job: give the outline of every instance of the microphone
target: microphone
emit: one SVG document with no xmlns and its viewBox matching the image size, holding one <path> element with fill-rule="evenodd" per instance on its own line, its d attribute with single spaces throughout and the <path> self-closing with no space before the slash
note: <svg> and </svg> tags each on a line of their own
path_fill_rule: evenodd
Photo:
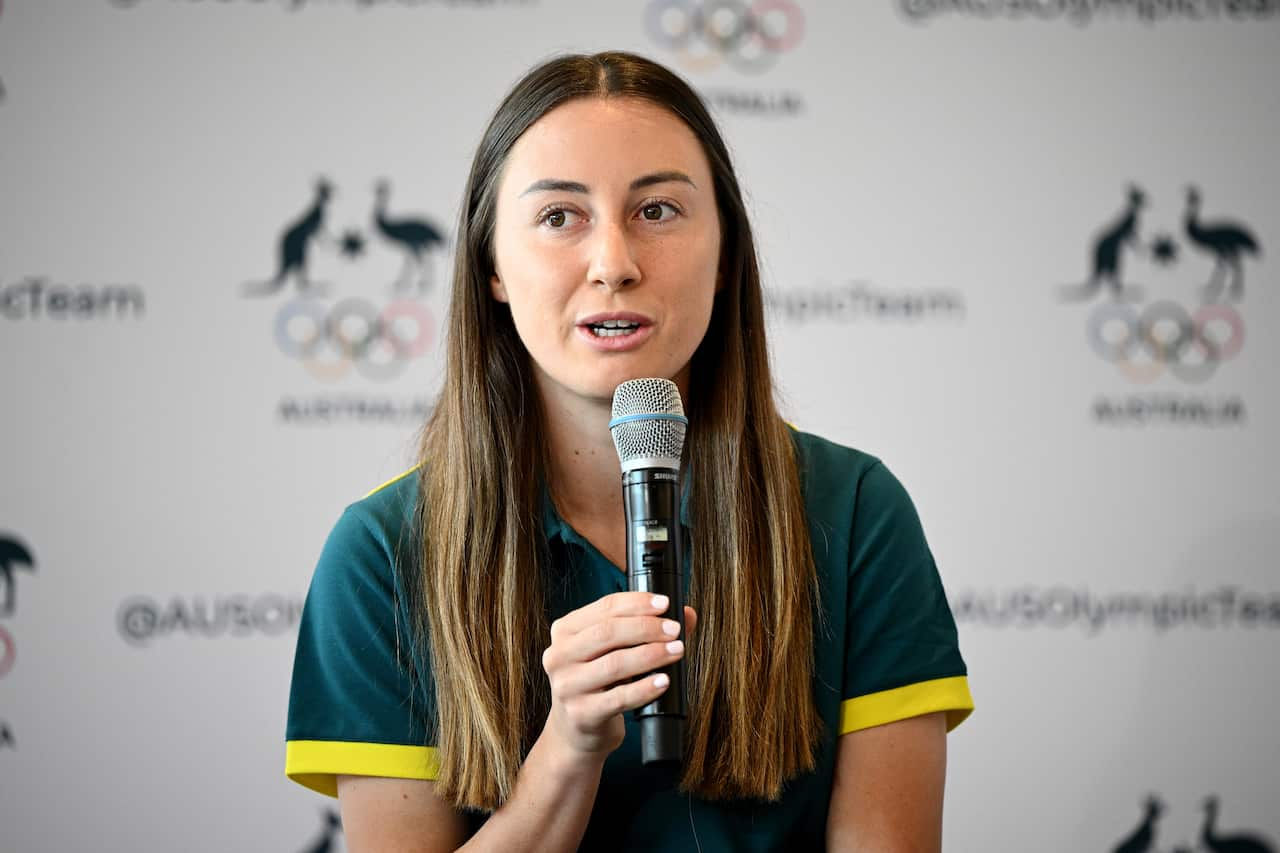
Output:
<svg viewBox="0 0 1280 853">
<path fill-rule="evenodd" d="M 624 382 L 615 389 L 609 426 L 621 463 L 626 527 L 626 566 L 629 590 L 668 596 L 669 609 L 662 615 L 679 622 L 684 639 L 683 543 L 679 517 L 680 483 L 680 460 L 687 423 L 677 386 L 667 379 L 645 378 Z M 658 699 L 632 712 L 640 724 L 642 764 L 682 761 L 687 709 L 684 658 L 657 671 L 669 675 L 670 686 Z"/>
</svg>

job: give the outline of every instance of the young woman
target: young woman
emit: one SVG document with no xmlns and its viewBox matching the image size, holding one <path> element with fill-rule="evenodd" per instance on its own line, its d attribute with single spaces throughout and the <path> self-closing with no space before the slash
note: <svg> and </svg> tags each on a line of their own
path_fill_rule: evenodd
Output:
<svg viewBox="0 0 1280 853">
<path fill-rule="evenodd" d="M 298 643 L 289 713 L 286 772 L 299 783 L 339 798 L 348 845 L 353 851 L 536 850 L 931 850 L 940 847 L 946 733 L 973 709 L 955 627 L 915 510 L 899 483 L 877 459 L 788 428 L 776 409 L 768 362 L 761 285 L 751 230 L 726 147 L 699 97 L 671 71 L 632 54 L 556 58 L 526 75 L 500 105 L 475 155 L 460 218 L 443 391 L 424 433 L 419 466 L 347 508 L 325 546 L 309 592 Z M 635 377 L 667 377 L 678 385 L 689 420 L 683 469 L 688 598 L 683 621 L 661 618 L 668 603 L 627 589 L 620 467 L 607 425 L 615 386 Z M 691 712 L 680 770 L 642 765 L 631 710 L 652 701 L 669 686 L 651 672 L 682 657 L 687 663 Z"/>
</svg>

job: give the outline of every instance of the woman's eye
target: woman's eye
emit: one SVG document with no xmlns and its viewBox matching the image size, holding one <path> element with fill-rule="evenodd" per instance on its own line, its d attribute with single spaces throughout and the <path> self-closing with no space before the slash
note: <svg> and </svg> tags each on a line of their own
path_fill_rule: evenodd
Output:
<svg viewBox="0 0 1280 853">
<path fill-rule="evenodd" d="M 562 207 L 548 207 L 539 213 L 537 220 L 538 225 L 548 227 L 554 230 L 560 230 L 572 225 L 579 214 L 570 209 Z"/>
<path fill-rule="evenodd" d="M 666 203 L 654 202 L 645 205 L 641 210 L 641 215 L 645 220 L 655 222 L 664 220 L 664 209 L 670 208 L 674 214 L 674 207 Z"/>
</svg>

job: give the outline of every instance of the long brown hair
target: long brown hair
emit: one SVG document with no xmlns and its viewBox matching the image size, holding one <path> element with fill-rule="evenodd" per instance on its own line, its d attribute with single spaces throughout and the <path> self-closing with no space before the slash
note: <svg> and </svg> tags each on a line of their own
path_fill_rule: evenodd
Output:
<svg viewBox="0 0 1280 853">
<path fill-rule="evenodd" d="M 777 411 L 768 360 L 759 269 L 751 229 L 727 148 L 702 101 L 683 80 L 662 66 L 634 54 L 612 52 L 559 57 L 534 69 L 516 85 L 495 113 L 476 152 L 460 210 L 443 390 L 422 435 L 419 520 L 422 558 L 406 582 L 415 635 L 426 647 L 434 689 L 434 733 L 440 761 L 436 792 L 455 806 L 493 810 L 509 796 L 522 761 L 545 722 L 551 697 L 539 658 L 550 638 L 543 585 L 546 549 L 540 518 L 541 485 L 545 470 L 542 414 L 530 363 L 507 306 L 491 297 L 496 191 L 503 165 L 515 141 L 538 119 L 567 100 L 588 97 L 635 97 L 663 106 L 683 121 L 701 142 L 710 164 L 722 228 L 720 287 L 707 334 L 694 354 L 690 370 L 686 475 L 690 481 L 693 576 L 689 599 L 701 617 L 688 654 L 691 714 L 682 787 L 706 799 L 779 799 L 785 781 L 813 768 L 821 724 L 811 694 L 817 581 L 794 450 L 788 428 Z"/>
</svg>

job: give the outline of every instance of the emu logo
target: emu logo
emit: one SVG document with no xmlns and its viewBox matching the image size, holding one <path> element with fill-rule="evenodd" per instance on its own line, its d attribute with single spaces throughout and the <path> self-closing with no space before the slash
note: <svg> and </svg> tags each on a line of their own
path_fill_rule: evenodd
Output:
<svg viewBox="0 0 1280 853">
<path fill-rule="evenodd" d="M 34 573 L 35 568 L 34 559 L 29 551 L 18 539 L 0 535 L 0 584 L 2 584 L 3 597 L 0 601 L 0 616 L 8 616 L 14 613 L 16 606 L 16 580 L 14 576 L 14 568 L 21 567 Z"/>
<path fill-rule="evenodd" d="M 430 266 L 427 262 L 427 253 L 444 245 L 444 238 L 441 232 L 423 219 L 392 219 L 387 216 L 386 207 L 390 194 L 390 184 L 385 180 L 380 180 L 376 186 L 376 203 L 374 211 L 374 220 L 378 232 L 403 253 L 404 265 L 394 285 L 397 290 L 411 285 L 416 273 L 417 287 L 420 293 L 429 290 L 432 284 Z"/>
<path fill-rule="evenodd" d="M 331 809 L 327 809 L 323 814 L 323 823 L 319 837 L 305 848 L 301 853 L 336 853 L 337 848 L 335 844 L 342 832 L 342 827 L 339 815 Z"/>
<path fill-rule="evenodd" d="M 1209 853 L 1276 853 L 1276 848 L 1268 841 L 1256 834 L 1239 832 L 1219 833 L 1216 825 L 1219 806 L 1217 795 L 1211 795 L 1202 803 L 1205 815 L 1200 832 L 1200 844 L 1180 844 L 1172 848 L 1170 853 L 1198 853 L 1203 850 Z M 1146 800 L 1143 818 L 1138 826 L 1112 849 L 1112 853 L 1157 853 L 1161 849 L 1155 846 L 1156 822 L 1165 810 L 1164 805 L 1156 795 L 1152 795 Z"/>
<path fill-rule="evenodd" d="M 273 277 L 264 281 L 245 283 L 244 290 L 247 295 L 267 295 L 277 292 L 292 279 L 300 293 L 323 294 L 328 288 L 327 284 L 311 280 L 307 266 L 314 246 L 336 243 L 325 227 L 329 204 L 335 194 L 335 188 L 327 178 L 322 177 L 315 184 L 310 204 L 297 219 L 286 226 L 279 240 L 277 269 Z M 434 284 L 430 255 L 445 244 L 444 234 L 427 219 L 389 215 L 387 210 L 392 188 L 387 180 L 379 180 L 375 186 L 371 220 L 373 230 L 393 249 L 403 256 L 400 272 L 392 284 L 393 290 L 416 289 L 420 294 L 429 291 Z M 343 257 L 352 261 L 365 253 L 366 237 L 358 228 L 348 228 L 336 244 Z"/>
</svg>

